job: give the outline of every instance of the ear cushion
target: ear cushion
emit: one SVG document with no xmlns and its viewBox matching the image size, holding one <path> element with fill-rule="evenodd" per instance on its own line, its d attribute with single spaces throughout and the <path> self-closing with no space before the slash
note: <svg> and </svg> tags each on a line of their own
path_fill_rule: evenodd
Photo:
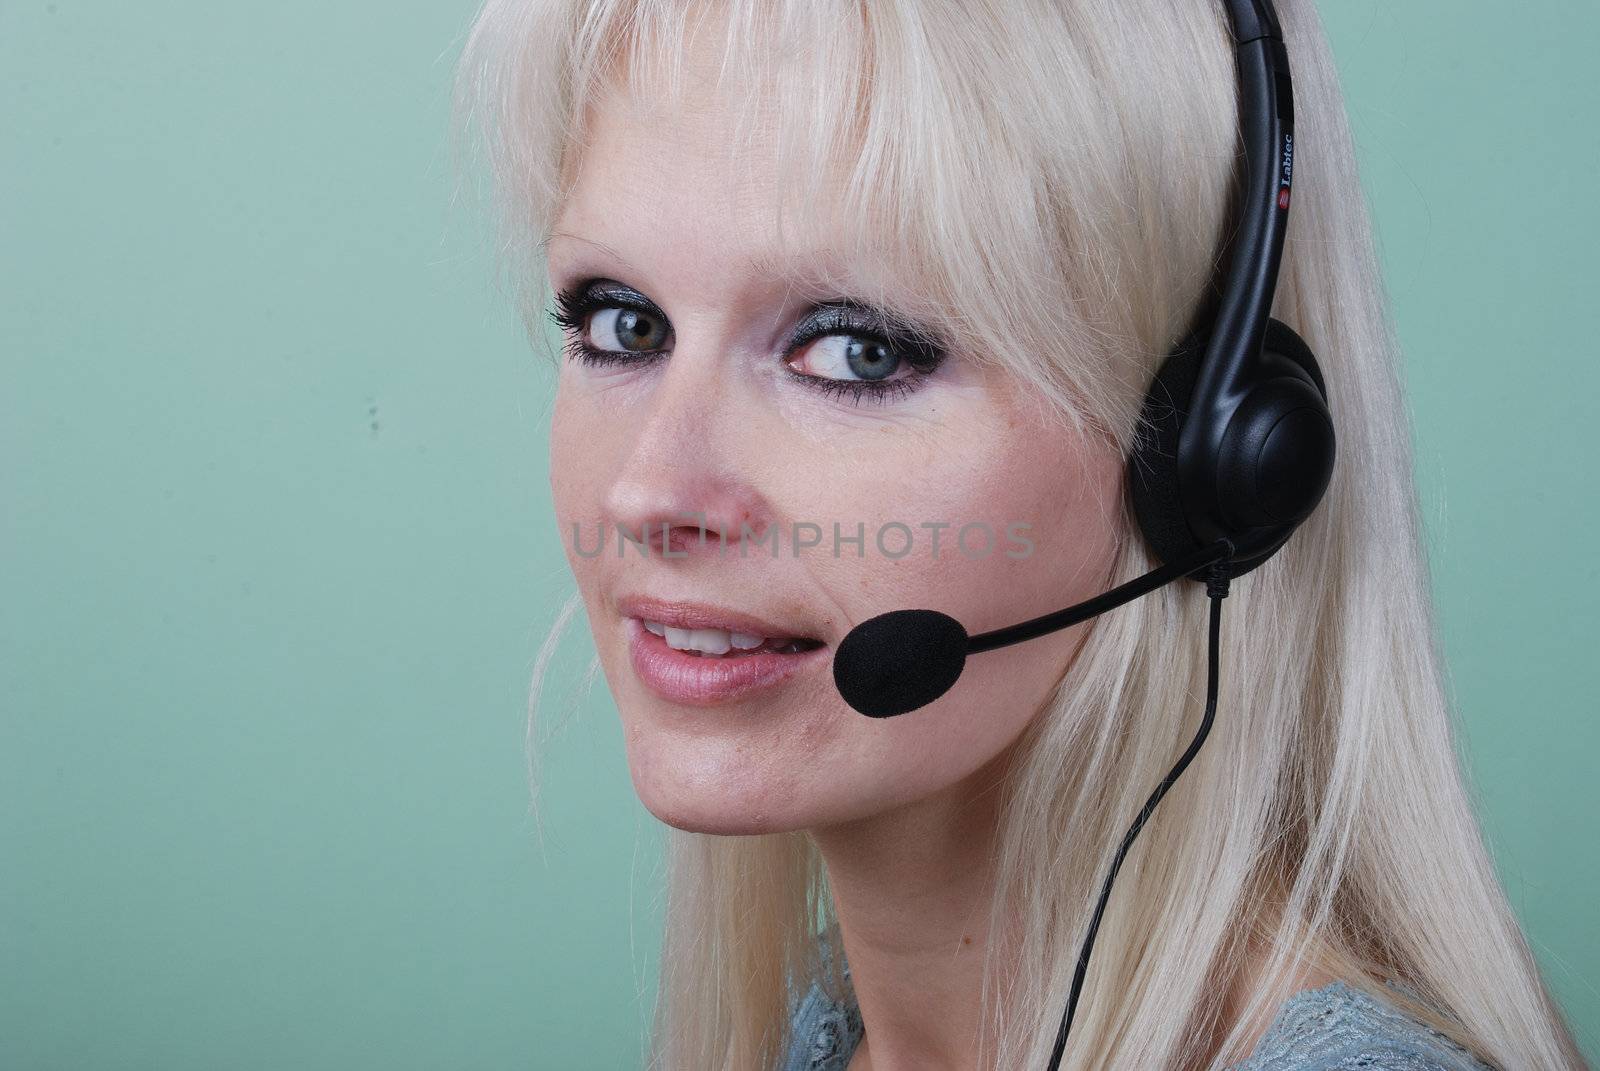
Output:
<svg viewBox="0 0 1600 1071">
<path fill-rule="evenodd" d="M 1144 399 L 1135 445 L 1129 455 L 1128 488 L 1136 517 L 1147 544 L 1160 560 L 1167 563 L 1195 549 L 1197 544 L 1185 520 L 1178 489 L 1176 459 L 1182 418 L 1188 408 L 1209 333 L 1199 330 L 1181 340 L 1160 367 Z"/>
<path fill-rule="evenodd" d="M 1185 337 L 1165 360 L 1153 380 L 1141 410 L 1141 424 L 1128 464 L 1128 487 L 1133 509 L 1147 543 L 1162 562 L 1169 562 L 1198 548 L 1199 544 L 1188 525 L 1178 487 L 1177 456 L 1182 420 L 1188 411 L 1209 336 L 1208 330 L 1199 330 Z M 1262 348 L 1270 355 L 1275 353 L 1299 366 L 1313 381 L 1325 399 L 1326 385 L 1308 344 L 1283 322 L 1268 318 Z"/>
</svg>

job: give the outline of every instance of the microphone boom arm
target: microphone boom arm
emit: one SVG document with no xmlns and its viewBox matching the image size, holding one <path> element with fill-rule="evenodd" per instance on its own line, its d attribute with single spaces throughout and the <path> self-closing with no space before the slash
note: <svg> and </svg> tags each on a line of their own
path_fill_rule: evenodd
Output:
<svg viewBox="0 0 1600 1071">
<path fill-rule="evenodd" d="M 1082 603 L 1023 622 L 969 637 L 966 653 L 973 654 L 1026 641 L 1089 619 L 1214 563 L 1232 557 L 1235 547 L 1228 539 L 1219 540 L 1171 563 L 1162 566 Z"/>
</svg>

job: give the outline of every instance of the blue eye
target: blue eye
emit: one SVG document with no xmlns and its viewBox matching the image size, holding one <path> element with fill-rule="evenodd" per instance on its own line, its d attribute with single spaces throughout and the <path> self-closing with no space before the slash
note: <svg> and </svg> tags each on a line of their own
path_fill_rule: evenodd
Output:
<svg viewBox="0 0 1600 1071">
<path fill-rule="evenodd" d="M 790 379 L 825 396 L 837 397 L 858 405 L 867 400 L 880 403 L 912 393 L 944 359 L 944 350 L 924 334 L 867 305 L 843 299 L 821 304 L 795 329 L 786 345 L 784 363 Z M 666 354 L 671 328 L 664 314 L 652 303 L 628 288 L 602 281 L 585 283 L 557 293 L 551 318 L 567 335 L 565 350 L 572 359 L 588 365 L 647 364 Z"/>
<path fill-rule="evenodd" d="M 649 314 L 635 309 L 609 307 L 598 310 L 591 318 L 590 327 L 600 349 L 608 351 L 645 352 L 662 347 L 667 332 L 664 325 Z"/>
<path fill-rule="evenodd" d="M 866 399 L 881 402 L 915 391 L 944 358 L 943 350 L 920 332 L 900 325 L 873 309 L 847 300 L 825 304 L 812 319 L 803 322 L 788 344 L 792 355 L 785 360 L 792 377 L 828 395 L 847 397 L 856 404 Z M 794 364 L 797 359 L 807 368 L 804 372 Z"/>
<path fill-rule="evenodd" d="M 828 396 L 847 397 L 854 405 L 869 400 L 881 403 L 893 398 L 903 397 L 918 388 L 931 368 L 915 368 L 893 345 L 870 336 L 834 333 L 821 336 L 798 357 L 814 371 L 798 371 L 793 357 L 785 364 L 791 378 Z M 907 374 L 895 375 L 902 368 Z"/>
<path fill-rule="evenodd" d="M 570 356 L 584 363 L 595 365 L 644 362 L 663 352 L 670 330 L 666 316 L 650 303 L 626 290 L 608 290 L 600 286 L 561 291 L 556 296 L 551 319 L 562 328 L 568 339 L 566 349 Z"/>
</svg>

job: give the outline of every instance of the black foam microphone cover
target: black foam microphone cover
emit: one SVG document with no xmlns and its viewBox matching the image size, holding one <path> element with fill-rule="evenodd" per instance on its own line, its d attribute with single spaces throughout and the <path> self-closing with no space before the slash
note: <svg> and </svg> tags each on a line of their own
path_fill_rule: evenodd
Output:
<svg viewBox="0 0 1600 1071">
<path fill-rule="evenodd" d="M 943 695 L 961 677 L 967 653 L 968 633 L 957 620 L 941 612 L 922 609 L 901 609 L 880 614 L 855 626 L 839 644 L 832 664 L 835 686 L 849 705 L 862 714 L 877 718 L 891 717 L 921 707 Z"/>
</svg>

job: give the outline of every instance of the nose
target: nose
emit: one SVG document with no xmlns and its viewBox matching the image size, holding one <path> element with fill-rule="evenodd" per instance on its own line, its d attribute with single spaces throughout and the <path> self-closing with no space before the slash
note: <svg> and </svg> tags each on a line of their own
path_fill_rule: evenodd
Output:
<svg viewBox="0 0 1600 1071">
<path fill-rule="evenodd" d="M 637 541 L 641 554 L 675 558 L 736 553 L 740 539 L 760 539 L 771 521 L 769 503 L 751 481 L 759 461 L 746 437 L 759 416 L 751 411 L 755 402 L 731 383 L 729 360 L 718 354 L 689 351 L 680 344 L 659 369 L 637 414 L 637 423 L 603 501 L 611 541 Z"/>
</svg>

